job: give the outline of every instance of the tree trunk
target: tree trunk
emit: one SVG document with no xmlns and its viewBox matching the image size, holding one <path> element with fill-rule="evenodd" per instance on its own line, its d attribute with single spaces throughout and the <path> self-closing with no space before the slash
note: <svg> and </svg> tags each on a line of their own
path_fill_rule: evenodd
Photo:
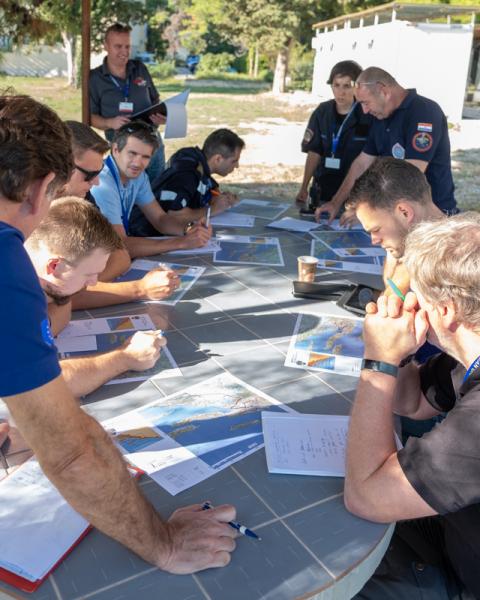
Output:
<svg viewBox="0 0 480 600">
<path fill-rule="evenodd" d="M 273 82 L 272 91 L 275 94 L 280 94 L 286 92 L 286 78 L 288 71 L 288 63 L 290 51 L 292 44 L 293 40 L 290 40 L 288 44 L 279 50 L 277 56 Z"/>
<path fill-rule="evenodd" d="M 254 77 L 257 78 L 259 73 L 259 53 L 258 44 L 255 45 L 254 64 Z"/>
<path fill-rule="evenodd" d="M 67 75 L 68 85 L 73 86 L 75 85 L 74 66 L 75 40 L 74 36 L 72 36 L 66 32 L 62 30 L 61 35 L 64 49 L 66 54 L 67 62 Z"/>
<path fill-rule="evenodd" d="M 253 55 L 254 53 L 254 49 L 250 46 L 248 53 L 248 74 L 251 78 L 254 74 L 254 59 Z"/>
</svg>

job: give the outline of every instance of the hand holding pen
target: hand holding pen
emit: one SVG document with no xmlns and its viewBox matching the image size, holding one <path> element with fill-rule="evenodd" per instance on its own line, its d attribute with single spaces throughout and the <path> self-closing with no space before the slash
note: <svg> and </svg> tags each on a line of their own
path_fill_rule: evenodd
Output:
<svg viewBox="0 0 480 600">
<path fill-rule="evenodd" d="M 242 525 L 235 521 L 228 521 L 228 525 L 239 532 L 241 534 L 251 538 L 256 539 L 260 541 L 261 539 L 255 532 L 248 528 Z M 202 507 L 202 510 L 207 510 L 213 508 L 210 502 L 205 502 Z"/>
</svg>

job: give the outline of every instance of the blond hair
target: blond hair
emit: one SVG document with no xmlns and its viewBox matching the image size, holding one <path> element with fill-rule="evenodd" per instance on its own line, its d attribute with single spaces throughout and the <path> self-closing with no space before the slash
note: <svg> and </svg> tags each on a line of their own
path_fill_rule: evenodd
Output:
<svg viewBox="0 0 480 600">
<path fill-rule="evenodd" d="M 35 251 L 43 244 L 53 253 L 63 258 L 70 263 L 76 264 L 89 255 L 96 249 L 103 249 L 107 254 L 124 247 L 123 242 L 107 219 L 102 215 L 94 205 L 87 201 L 76 197 L 66 197 L 54 201 L 51 205 L 48 214 L 27 240 L 27 246 Z"/>
<path fill-rule="evenodd" d="M 472 211 L 456 215 L 440 221 L 423 222 L 414 227 L 406 238 L 404 261 L 406 267 L 419 292 L 430 303 L 434 305 L 453 303 L 458 314 L 458 320 L 471 329 L 480 330 L 480 214 Z"/>
</svg>

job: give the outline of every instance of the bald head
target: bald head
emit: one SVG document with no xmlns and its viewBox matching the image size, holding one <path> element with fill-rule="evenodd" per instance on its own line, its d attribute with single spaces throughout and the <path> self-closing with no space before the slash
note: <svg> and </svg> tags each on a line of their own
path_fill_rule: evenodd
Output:
<svg viewBox="0 0 480 600">
<path fill-rule="evenodd" d="M 365 85 L 374 86 L 378 84 L 386 86 L 394 86 L 398 84 L 394 78 L 386 71 L 378 67 L 368 67 L 360 73 L 356 80 L 356 86 L 360 86 Z"/>
</svg>

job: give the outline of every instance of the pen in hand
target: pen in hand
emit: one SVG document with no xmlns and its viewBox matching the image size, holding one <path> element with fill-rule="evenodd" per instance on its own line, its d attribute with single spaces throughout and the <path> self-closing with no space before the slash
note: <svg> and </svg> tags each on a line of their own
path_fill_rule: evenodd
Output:
<svg viewBox="0 0 480 600">
<path fill-rule="evenodd" d="M 391 278 L 387 278 L 387 282 L 390 286 L 394 293 L 403 301 L 405 301 L 405 296 Z"/>
<path fill-rule="evenodd" d="M 262 540 L 256 533 L 244 526 L 234 521 L 228 521 L 228 525 L 237 530 L 240 534 L 259 540 Z M 207 510 L 212 508 L 212 506 L 209 502 L 205 502 L 202 507 L 202 510 Z"/>
<path fill-rule="evenodd" d="M 208 228 L 210 224 L 211 207 L 210 204 L 207 208 L 206 217 L 206 227 Z"/>
</svg>

